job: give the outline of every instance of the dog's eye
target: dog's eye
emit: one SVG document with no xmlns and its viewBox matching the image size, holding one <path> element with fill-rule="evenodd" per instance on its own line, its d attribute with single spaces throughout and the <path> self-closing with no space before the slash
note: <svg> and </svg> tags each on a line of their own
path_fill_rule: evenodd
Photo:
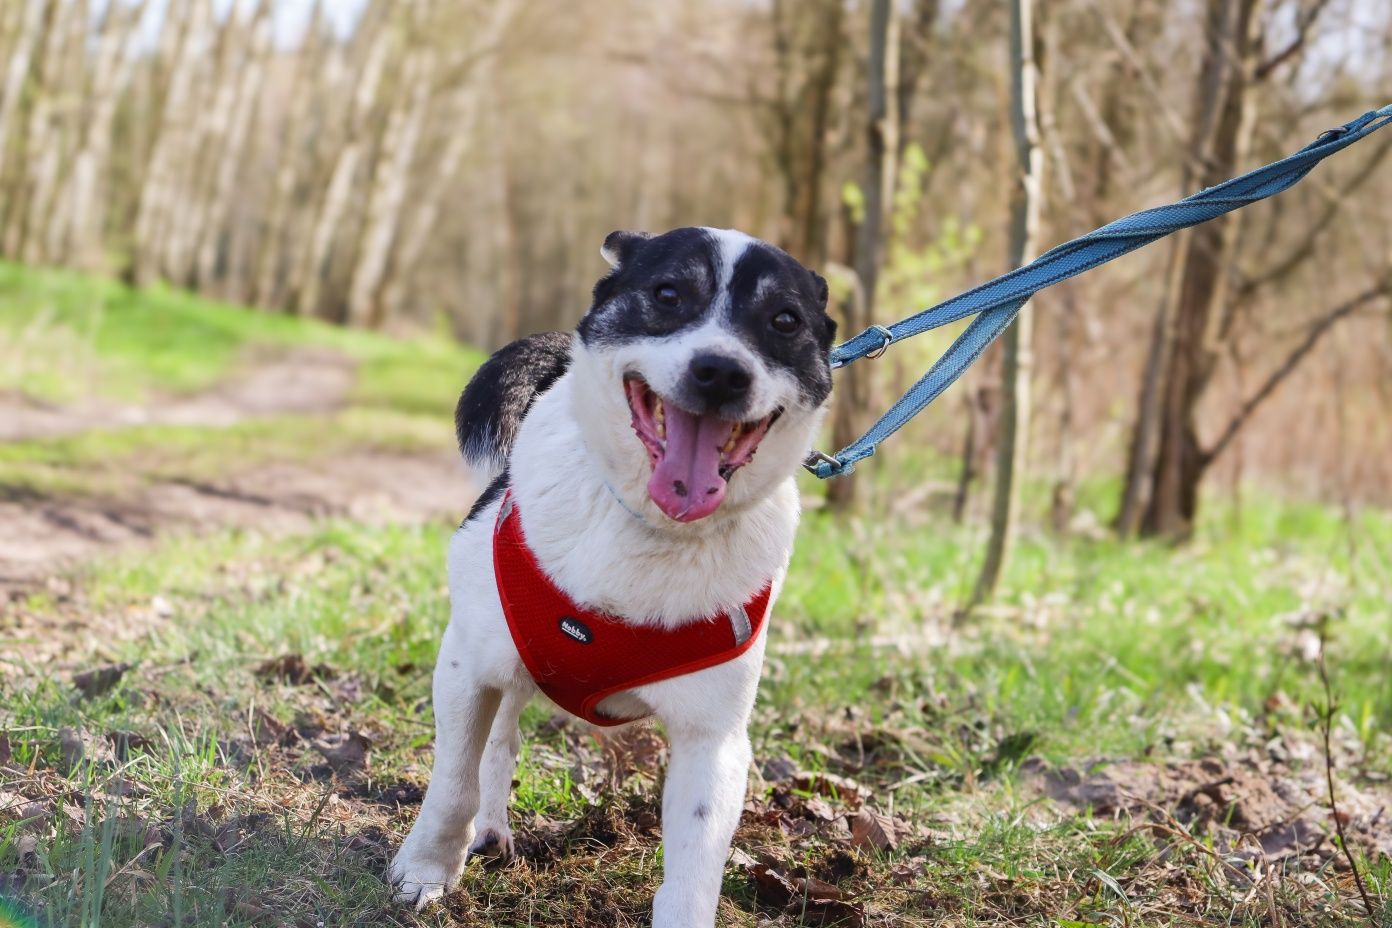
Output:
<svg viewBox="0 0 1392 928">
<path fill-rule="evenodd" d="M 654 298 L 661 304 L 669 306 L 676 306 L 681 301 L 677 289 L 671 284 L 665 283 L 659 285 L 654 289 L 653 294 Z"/>
<path fill-rule="evenodd" d="M 785 334 L 791 334 L 800 328 L 802 321 L 797 313 L 789 309 L 784 309 L 774 316 L 771 324 L 776 331 Z"/>
</svg>

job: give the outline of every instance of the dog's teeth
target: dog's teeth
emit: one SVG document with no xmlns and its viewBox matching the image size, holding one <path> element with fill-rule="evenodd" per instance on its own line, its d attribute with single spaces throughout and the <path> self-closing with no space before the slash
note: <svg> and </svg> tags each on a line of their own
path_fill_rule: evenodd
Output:
<svg viewBox="0 0 1392 928">
<path fill-rule="evenodd" d="M 726 443 L 722 448 L 722 453 L 728 454 L 734 450 L 739 432 L 739 426 L 735 425 L 732 429 Z"/>
<path fill-rule="evenodd" d="M 662 401 L 658 398 L 655 403 L 654 416 L 659 439 L 665 439 L 665 413 Z"/>
</svg>

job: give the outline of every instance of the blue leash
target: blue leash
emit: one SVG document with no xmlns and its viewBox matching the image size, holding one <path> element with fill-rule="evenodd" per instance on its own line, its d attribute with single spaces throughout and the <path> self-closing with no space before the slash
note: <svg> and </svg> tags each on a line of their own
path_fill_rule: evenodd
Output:
<svg viewBox="0 0 1392 928">
<path fill-rule="evenodd" d="M 803 465 L 821 479 L 852 472 L 856 462 L 875 453 L 876 446 L 898 430 L 950 386 L 1012 322 L 1024 304 L 1034 293 L 1103 264 L 1180 230 L 1206 222 L 1232 211 L 1284 191 L 1303 179 L 1319 162 L 1392 122 L 1391 104 L 1321 134 L 1314 142 L 1288 157 L 1195 194 L 1175 203 L 1137 212 L 1056 247 L 1026 265 L 890 326 L 874 325 L 831 350 L 831 365 L 836 368 L 866 357 L 879 357 L 892 343 L 976 315 L 974 319 L 937 362 L 865 434 L 833 456 L 813 450 Z"/>
</svg>

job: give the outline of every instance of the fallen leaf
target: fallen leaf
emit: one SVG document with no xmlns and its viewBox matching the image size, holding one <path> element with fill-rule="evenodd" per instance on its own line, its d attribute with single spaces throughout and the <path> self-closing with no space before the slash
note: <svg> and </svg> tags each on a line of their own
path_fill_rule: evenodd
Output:
<svg viewBox="0 0 1392 928">
<path fill-rule="evenodd" d="M 322 663 L 310 666 L 302 655 L 297 653 L 290 653 L 264 662 L 256 668 L 256 675 L 263 678 L 280 679 L 295 685 L 304 685 L 319 679 L 333 679 L 336 675 L 333 669 Z"/>
<path fill-rule="evenodd" d="M 798 773 L 800 768 L 791 758 L 784 756 L 777 758 L 772 758 L 762 763 L 759 768 L 761 775 L 766 782 L 773 784 L 781 784 L 791 782 Z"/>
<path fill-rule="evenodd" d="M 64 727 L 59 730 L 59 744 L 65 772 L 69 772 L 80 766 L 85 754 L 84 739 L 78 731 L 69 727 Z"/>
<path fill-rule="evenodd" d="M 895 823 L 890 817 L 865 807 L 849 817 L 852 844 L 859 848 L 880 851 L 893 850 L 898 844 Z"/>
<path fill-rule="evenodd" d="M 795 901 L 785 908 L 785 914 L 797 916 L 800 924 L 816 926 L 849 926 L 849 928 L 858 928 L 864 924 L 864 910 L 862 906 L 841 900 L 808 900 L 804 902 Z"/>
<path fill-rule="evenodd" d="M 852 779 L 828 773 L 800 773 L 793 780 L 794 787 L 798 790 L 838 800 L 852 807 L 859 806 L 863 794 L 861 786 Z"/>
<path fill-rule="evenodd" d="M 343 774 L 357 771 L 367 766 L 368 754 L 371 744 L 370 739 L 361 732 L 353 731 L 343 734 L 327 735 L 314 742 L 314 746 L 326 760 L 336 773 Z"/>
<path fill-rule="evenodd" d="M 95 698 L 112 690 L 132 667 L 130 663 L 115 663 L 101 666 L 77 673 L 73 678 L 73 684 L 85 698 Z"/>
<path fill-rule="evenodd" d="M 12 759 L 12 750 L 10 741 L 7 733 L 0 732 L 0 766 L 8 765 Z"/>
<path fill-rule="evenodd" d="M 766 904 L 780 907 L 788 905 L 797 894 L 797 889 L 790 880 L 766 864 L 757 863 L 747 868 L 753 879 L 756 897 Z"/>
</svg>

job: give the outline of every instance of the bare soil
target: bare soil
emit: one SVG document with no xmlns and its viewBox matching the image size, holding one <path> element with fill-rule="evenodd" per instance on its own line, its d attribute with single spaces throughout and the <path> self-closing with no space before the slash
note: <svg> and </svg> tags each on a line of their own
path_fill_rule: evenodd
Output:
<svg viewBox="0 0 1392 928">
<path fill-rule="evenodd" d="M 0 606 L 48 584 L 92 558 L 150 545 L 164 536 L 246 527 L 279 534 L 303 529 L 318 518 L 346 516 L 365 521 L 417 522 L 462 517 L 474 493 L 456 453 L 405 454 L 362 450 L 308 462 L 273 462 L 205 480 L 173 479 L 133 482 L 134 489 L 123 495 L 100 497 L 48 497 L 17 490 L 0 491 Z M 140 406 L 119 406 L 96 400 L 71 406 L 50 406 L 15 394 L 0 396 L 0 442 L 78 434 L 88 430 L 158 424 L 225 428 L 258 416 L 331 414 L 343 406 L 355 379 L 352 359 L 321 349 L 297 349 L 254 366 L 231 380 L 196 396 L 158 397 Z"/>
</svg>

